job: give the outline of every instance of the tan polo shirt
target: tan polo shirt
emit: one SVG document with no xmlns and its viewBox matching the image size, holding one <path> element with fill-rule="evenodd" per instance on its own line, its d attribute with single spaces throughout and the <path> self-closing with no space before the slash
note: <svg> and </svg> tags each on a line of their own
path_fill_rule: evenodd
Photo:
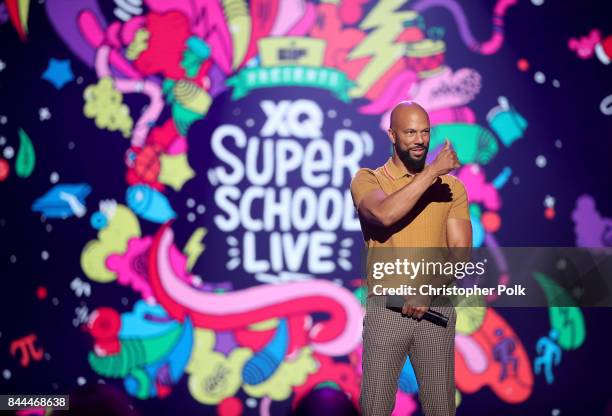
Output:
<svg viewBox="0 0 612 416">
<path fill-rule="evenodd" d="M 436 180 L 421 197 L 409 214 L 392 226 L 387 228 L 375 225 L 360 218 L 365 243 L 368 248 L 383 247 L 447 247 L 446 226 L 448 218 L 469 219 L 468 201 L 464 185 L 460 180 L 451 175 L 443 175 Z M 381 189 L 388 195 L 400 189 L 411 182 L 415 177 L 403 167 L 397 168 L 390 158 L 384 165 L 374 170 L 365 168 L 356 172 L 351 184 L 351 191 L 355 207 L 357 207 L 365 195 L 376 189 Z"/>
</svg>

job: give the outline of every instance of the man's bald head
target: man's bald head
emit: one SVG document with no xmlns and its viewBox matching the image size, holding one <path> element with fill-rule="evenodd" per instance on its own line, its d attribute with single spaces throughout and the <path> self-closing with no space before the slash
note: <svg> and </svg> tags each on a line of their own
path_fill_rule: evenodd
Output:
<svg viewBox="0 0 612 416">
<path fill-rule="evenodd" d="M 390 117 L 390 129 L 395 130 L 402 127 L 399 127 L 404 124 L 403 122 L 406 118 L 410 118 L 413 114 L 418 113 L 425 116 L 429 122 L 429 118 L 427 113 L 423 107 L 417 103 L 413 101 L 402 101 L 395 106 L 392 111 Z"/>
</svg>

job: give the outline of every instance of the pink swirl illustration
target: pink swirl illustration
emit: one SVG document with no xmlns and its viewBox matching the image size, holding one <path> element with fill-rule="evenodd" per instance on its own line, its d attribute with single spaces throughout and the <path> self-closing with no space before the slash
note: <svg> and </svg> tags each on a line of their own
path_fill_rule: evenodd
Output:
<svg viewBox="0 0 612 416">
<path fill-rule="evenodd" d="M 442 7 L 447 9 L 453 16 L 456 22 L 460 36 L 465 45 L 473 51 L 483 55 L 491 55 L 498 51 L 504 40 L 504 17 L 508 9 L 517 3 L 517 0 L 498 0 L 495 6 L 493 16 L 493 33 L 490 39 L 482 43 L 477 41 L 472 34 L 470 29 L 464 12 L 460 5 L 454 0 L 422 0 L 414 5 L 413 9 L 421 13 L 429 9 L 436 7 Z"/>
<path fill-rule="evenodd" d="M 182 321 L 189 315 L 196 327 L 203 327 L 219 331 L 241 328 L 254 323 L 270 319 L 308 313 L 325 313 L 330 316 L 326 321 L 315 324 L 309 332 L 312 347 L 317 352 L 332 356 L 346 355 L 358 346 L 361 336 L 361 321 L 363 313 L 359 302 L 351 292 L 329 281 L 319 280 L 292 283 L 281 285 L 264 285 L 218 295 L 198 291 L 181 279 L 172 268 L 169 254 L 174 238 L 174 233 L 168 222 L 157 231 L 151 248 L 149 260 L 150 283 L 156 298 L 172 318 Z"/>
</svg>

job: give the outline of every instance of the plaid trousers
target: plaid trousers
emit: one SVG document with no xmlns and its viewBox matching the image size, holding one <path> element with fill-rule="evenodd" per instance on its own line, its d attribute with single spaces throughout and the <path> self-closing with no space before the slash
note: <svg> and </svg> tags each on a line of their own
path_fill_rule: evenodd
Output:
<svg viewBox="0 0 612 416">
<path fill-rule="evenodd" d="M 436 306 L 435 301 L 430 308 L 443 314 L 449 318 L 447 329 L 422 319 L 418 321 L 385 308 L 385 296 L 372 296 L 367 298 L 366 311 L 363 323 L 363 351 L 362 368 L 363 372 L 361 388 L 360 404 L 363 416 L 390 416 L 394 408 L 399 377 L 407 355 L 414 369 L 419 387 L 419 398 L 423 412 L 427 416 L 455 416 L 454 344 L 456 313 L 454 305 Z"/>
</svg>

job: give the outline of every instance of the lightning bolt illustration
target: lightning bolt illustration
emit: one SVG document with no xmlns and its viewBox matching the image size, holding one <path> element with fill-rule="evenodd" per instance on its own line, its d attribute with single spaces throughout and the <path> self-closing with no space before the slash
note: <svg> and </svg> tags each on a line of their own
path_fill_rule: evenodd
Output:
<svg viewBox="0 0 612 416">
<path fill-rule="evenodd" d="M 202 241 L 207 232 L 207 229 L 203 227 L 199 227 L 194 231 L 185 245 L 183 251 L 187 256 L 187 269 L 190 271 L 205 248 L 205 246 Z"/>
<path fill-rule="evenodd" d="M 377 3 L 359 26 L 364 31 L 372 30 L 365 39 L 351 51 L 347 59 L 351 60 L 366 57 L 372 57 L 357 78 L 355 87 L 348 92 L 351 97 L 363 96 L 377 80 L 399 59 L 405 54 L 405 44 L 395 44 L 394 42 L 398 35 L 404 30 L 403 22 L 416 19 L 419 15 L 413 11 L 397 11 L 400 7 L 407 3 L 407 0 L 386 0 Z"/>
</svg>

